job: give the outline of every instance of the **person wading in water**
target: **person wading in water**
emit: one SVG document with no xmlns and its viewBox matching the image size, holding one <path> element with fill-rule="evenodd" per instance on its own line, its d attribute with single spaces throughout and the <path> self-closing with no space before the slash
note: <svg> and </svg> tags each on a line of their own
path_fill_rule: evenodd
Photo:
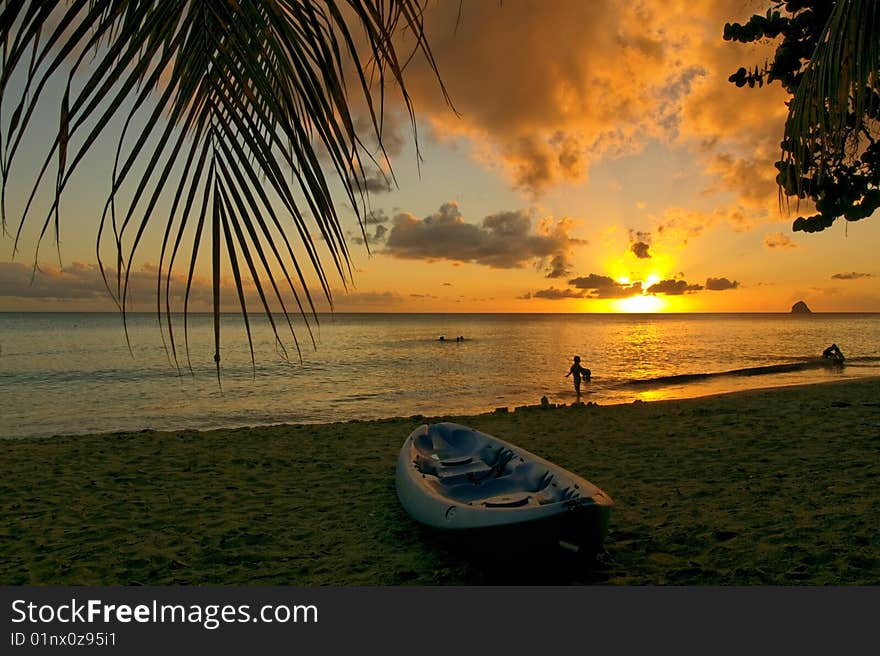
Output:
<svg viewBox="0 0 880 656">
<path fill-rule="evenodd" d="M 588 369 L 581 366 L 579 356 L 574 356 L 573 361 L 568 373 L 564 376 L 567 377 L 573 374 L 573 381 L 576 394 L 579 400 L 581 394 L 580 389 L 581 380 L 589 380 L 591 377 L 591 371 Z"/>
</svg>

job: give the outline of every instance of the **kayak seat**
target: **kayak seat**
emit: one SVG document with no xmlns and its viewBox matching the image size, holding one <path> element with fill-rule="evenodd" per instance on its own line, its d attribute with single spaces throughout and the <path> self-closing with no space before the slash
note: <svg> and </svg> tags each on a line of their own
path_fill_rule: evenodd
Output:
<svg viewBox="0 0 880 656">
<path fill-rule="evenodd" d="M 453 465 L 457 462 L 463 463 L 478 456 L 481 445 L 477 436 L 474 432 L 460 428 L 456 429 L 444 424 L 433 424 L 426 431 L 413 439 L 413 445 L 418 452 L 426 457 Z"/>
<path fill-rule="evenodd" d="M 491 468 L 487 464 L 480 460 L 448 466 L 443 463 L 437 469 L 435 475 L 446 485 L 450 485 L 458 482 L 473 481 L 491 474 Z"/>
<path fill-rule="evenodd" d="M 532 500 L 541 505 L 562 500 L 559 489 L 551 486 L 554 477 L 547 469 L 533 463 L 522 463 L 508 474 L 496 477 L 489 477 L 481 481 L 471 481 L 461 478 L 444 480 L 444 484 L 455 483 L 445 488 L 445 493 L 451 497 L 465 503 L 481 502 L 488 507 L 516 507 L 527 504 Z"/>
<path fill-rule="evenodd" d="M 495 507 L 520 507 L 528 504 L 531 497 L 527 494 L 523 495 L 505 495 L 491 498 L 483 501 L 483 505 L 490 508 Z"/>
<path fill-rule="evenodd" d="M 446 467 L 453 467 L 466 464 L 471 463 L 473 459 L 471 456 L 463 456 L 465 457 L 452 458 L 441 460 L 440 464 Z"/>
<path fill-rule="evenodd" d="M 468 457 L 454 460 L 439 460 L 418 455 L 414 459 L 415 466 L 422 474 L 435 476 L 445 485 L 449 485 L 470 480 L 489 475 L 491 471 L 491 467 L 481 460 Z"/>
</svg>

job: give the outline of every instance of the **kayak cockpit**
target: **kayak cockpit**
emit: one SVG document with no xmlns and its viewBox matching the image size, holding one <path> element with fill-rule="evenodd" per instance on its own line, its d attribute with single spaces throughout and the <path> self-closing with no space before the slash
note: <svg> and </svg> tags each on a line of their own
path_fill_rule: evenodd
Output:
<svg viewBox="0 0 880 656">
<path fill-rule="evenodd" d="M 529 506 L 539 506 L 573 500 L 582 496 L 576 484 L 541 464 L 524 458 L 508 447 L 493 442 L 489 437 L 478 432 L 444 424 L 434 424 L 412 439 L 413 464 L 436 493 L 454 502 L 489 508 L 519 508 Z"/>
</svg>

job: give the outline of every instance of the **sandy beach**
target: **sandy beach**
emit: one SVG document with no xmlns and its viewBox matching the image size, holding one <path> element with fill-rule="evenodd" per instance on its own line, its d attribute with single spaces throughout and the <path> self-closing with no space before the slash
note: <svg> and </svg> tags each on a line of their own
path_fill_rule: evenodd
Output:
<svg viewBox="0 0 880 656">
<path fill-rule="evenodd" d="M 0 584 L 106 584 L 475 585 L 495 584 L 732 585 L 801 584 L 877 585 L 880 580 L 880 379 L 874 379 L 746 392 L 687 400 L 546 409 L 526 408 L 468 417 L 415 417 L 316 425 L 279 426 L 210 431 L 151 432 L 0 441 L 4 474 L 0 483 Z M 493 567 L 433 538 L 406 516 L 394 493 L 394 465 L 402 441 L 420 422 L 451 419 L 504 438 L 589 478 L 616 500 L 606 547 L 593 563 L 570 565 L 564 559 Z"/>
</svg>

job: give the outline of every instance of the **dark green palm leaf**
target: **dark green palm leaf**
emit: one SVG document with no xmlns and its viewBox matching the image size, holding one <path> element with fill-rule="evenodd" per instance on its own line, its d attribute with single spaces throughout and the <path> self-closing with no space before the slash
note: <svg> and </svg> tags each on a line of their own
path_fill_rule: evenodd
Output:
<svg viewBox="0 0 880 656">
<path fill-rule="evenodd" d="M 104 281 L 125 316 L 132 265 L 150 225 L 163 230 L 156 285 L 156 311 L 168 334 L 173 362 L 178 362 L 171 302 L 175 268 L 185 258 L 184 337 L 188 365 L 187 310 L 203 243 L 210 246 L 215 359 L 219 377 L 220 353 L 221 264 L 228 263 L 250 342 L 252 329 L 245 297 L 248 276 L 279 344 L 281 340 L 273 311 L 282 314 L 300 351 L 284 298 L 290 293 L 312 336 L 307 313 L 317 318 L 307 279 L 314 274 L 332 308 L 331 286 L 322 257 L 328 256 L 343 286 L 351 277 L 349 255 L 337 209 L 322 163 L 328 161 L 359 221 L 367 206 L 364 161 L 388 160 L 381 141 L 385 88 L 398 87 L 415 129 L 414 111 L 402 77 L 408 57 L 399 57 L 395 44 L 396 33 L 407 31 L 431 68 L 437 70 L 423 31 L 423 0 L 46 0 L 31 2 L 7 0 L 0 11 L 2 54 L 0 110 L 9 102 L 9 122 L 0 126 L 1 220 L 6 231 L 6 185 L 31 120 L 52 76 L 63 70 L 69 73 L 59 112 L 58 133 L 48 150 L 17 226 L 16 243 L 47 173 L 55 171 L 54 199 L 42 223 L 42 236 L 53 226 L 57 236 L 61 220 L 60 198 L 94 144 L 113 126 L 123 125 L 104 210 L 97 228 L 97 252 Z M 380 151 L 371 153 L 356 130 L 351 108 L 356 102 L 367 110 Z M 116 282 L 111 285 L 100 253 L 105 234 L 114 243 Z M 23 96 L 8 99 L 16 73 L 25 77 Z M 140 132 L 131 147 L 122 146 L 134 124 Z M 311 233 L 320 234 L 327 256 L 321 256 Z M 169 215 L 160 217 L 163 198 L 172 201 Z M 132 193 L 123 208 L 116 207 L 123 191 Z M 268 192 L 280 200 L 275 208 Z M 365 55 L 355 44 L 365 42 Z"/>
</svg>

